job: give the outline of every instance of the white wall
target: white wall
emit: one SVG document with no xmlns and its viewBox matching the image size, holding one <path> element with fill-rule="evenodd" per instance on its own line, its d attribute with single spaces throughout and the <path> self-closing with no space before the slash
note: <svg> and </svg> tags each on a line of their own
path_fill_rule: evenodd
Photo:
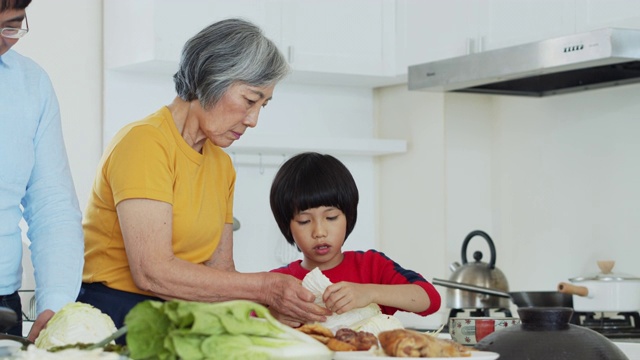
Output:
<svg viewBox="0 0 640 360">
<path fill-rule="evenodd" d="M 376 224 L 380 250 L 404 267 L 418 272 L 428 279 L 443 273 L 445 269 L 447 228 L 445 222 L 446 206 L 445 157 L 444 96 L 440 94 L 426 94 L 406 91 L 406 85 L 376 89 L 376 105 L 377 133 L 378 137 L 405 138 L 408 142 L 408 153 L 381 157 L 378 161 L 378 196 Z M 408 313 L 396 313 L 406 325 L 427 328 L 438 328 L 447 316 L 444 309 L 437 315 L 422 318 Z"/>
<path fill-rule="evenodd" d="M 401 260 L 415 265 L 427 277 L 450 278 L 449 263 L 460 260 L 461 243 L 469 232 L 476 229 L 485 230 L 494 240 L 497 250 L 497 266 L 505 273 L 512 291 L 531 291 L 554 290 L 559 282 L 575 276 L 597 273 L 596 260 L 611 259 L 616 261 L 615 272 L 640 275 L 640 266 L 637 261 L 640 245 L 635 238 L 640 229 L 640 169 L 637 165 L 640 146 L 637 136 L 640 131 L 640 84 L 543 98 L 409 92 L 404 85 L 379 89 L 378 136 L 398 136 L 397 131 L 411 131 L 409 153 L 391 161 L 380 162 L 380 207 L 382 248 L 391 250 Z M 468 258 L 476 250 L 483 251 L 485 263 L 489 261 L 489 251 L 481 237 L 469 243 Z M 444 185 L 426 179 L 442 173 Z M 408 221 L 397 214 L 398 209 L 416 220 Z M 397 197 L 414 199 L 400 204 Z M 423 179 L 421 184 L 414 183 L 416 178 Z M 398 126 L 398 117 L 404 122 Z"/>
<path fill-rule="evenodd" d="M 492 138 L 496 145 L 491 157 L 497 161 L 493 167 L 493 192 L 496 196 L 494 224 L 509 256 L 505 265 L 519 273 L 520 283 L 532 288 L 552 287 L 559 281 L 572 276 L 597 272 L 596 261 L 607 259 L 616 260 L 614 271 L 640 275 L 640 264 L 637 260 L 640 244 L 635 238 L 640 231 L 640 170 L 637 158 L 640 153 L 640 143 L 637 136 L 640 132 L 640 105 L 637 100 L 640 95 L 640 85 L 630 85 L 615 88 L 548 98 L 537 102 L 533 99 L 514 99 L 499 97 L 494 100 L 494 130 Z M 546 276 L 533 276 L 542 272 Z"/>
</svg>

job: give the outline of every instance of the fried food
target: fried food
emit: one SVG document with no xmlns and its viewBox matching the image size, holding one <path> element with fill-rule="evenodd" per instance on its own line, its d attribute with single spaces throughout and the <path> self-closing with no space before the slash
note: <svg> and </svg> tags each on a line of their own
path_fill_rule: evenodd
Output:
<svg viewBox="0 0 640 360">
<path fill-rule="evenodd" d="M 356 347 L 356 350 L 362 351 L 367 350 L 374 346 L 377 346 L 378 342 L 377 338 L 374 334 L 367 332 L 361 331 L 357 332 L 351 329 L 347 328 L 337 330 L 335 337 L 336 339 L 350 344 Z"/>
<path fill-rule="evenodd" d="M 331 338 L 326 345 L 330 349 L 334 351 L 356 351 L 357 347 L 349 343 L 339 340 L 335 338 Z"/>
<path fill-rule="evenodd" d="M 378 336 L 381 345 L 386 355 L 396 357 L 468 357 L 472 355 L 464 346 L 449 340 L 437 338 L 429 335 L 414 331 L 405 329 L 398 329 L 394 330 L 381 332 Z"/>
<path fill-rule="evenodd" d="M 331 330 L 319 324 L 305 324 L 296 329 L 306 334 L 311 335 L 320 335 L 326 337 L 331 338 L 335 337 Z"/>
<path fill-rule="evenodd" d="M 370 349 L 374 346 L 378 346 L 378 338 L 372 333 L 361 331 L 357 332 L 348 328 L 339 329 L 334 336 L 331 330 L 319 324 L 305 324 L 296 329 L 312 337 L 325 345 L 330 349 L 334 351 L 365 351 Z"/>
<path fill-rule="evenodd" d="M 307 334 L 322 343 L 326 345 L 331 338 L 332 340 L 332 338 L 321 335 L 313 334 Z"/>
<path fill-rule="evenodd" d="M 351 343 L 355 343 L 356 337 L 357 337 L 357 333 L 353 330 L 348 328 L 342 328 L 337 331 L 335 335 L 336 339 L 337 339 L 344 342 Z"/>
<path fill-rule="evenodd" d="M 305 324 L 296 329 L 312 337 L 322 343 L 326 345 L 330 339 L 335 338 L 331 330 L 319 324 Z"/>
</svg>

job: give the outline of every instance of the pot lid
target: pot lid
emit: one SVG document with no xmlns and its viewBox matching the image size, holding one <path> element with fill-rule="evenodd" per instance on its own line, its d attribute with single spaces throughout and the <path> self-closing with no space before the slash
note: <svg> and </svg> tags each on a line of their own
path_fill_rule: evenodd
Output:
<svg viewBox="0 0 640 360">
<path fill-rule="evenodd" d="M 640 277 L 632 275 L 621 273 L 615 273 L 611 271 L 615 264 L 615 261 L 609 260 L 604 261 L 597 261 L 598 267 L 600 268 L 601 272 L 584 276 L 575 277 L 569 280 L 573 282 L 588 281 L 635 281 L 640 280 Z"/>
</svg>

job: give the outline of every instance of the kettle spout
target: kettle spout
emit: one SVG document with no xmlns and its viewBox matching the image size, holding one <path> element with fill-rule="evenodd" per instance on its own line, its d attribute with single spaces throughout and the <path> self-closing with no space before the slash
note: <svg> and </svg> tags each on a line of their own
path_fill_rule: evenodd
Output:
<svg viewBox="0 0 640 360">
<path fill-rule="evenodd" d="M 457 269 L 461 267 L 461 265 L 460 263 L 456 261 L 456 262 L 451 263 L 449 267 L 451 271 L 455 272 Z"/>
</svg>

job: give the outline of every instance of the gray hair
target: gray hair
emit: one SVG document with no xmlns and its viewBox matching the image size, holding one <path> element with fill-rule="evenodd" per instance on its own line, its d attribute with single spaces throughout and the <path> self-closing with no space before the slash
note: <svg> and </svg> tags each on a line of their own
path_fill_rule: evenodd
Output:
<svg viewBox="0 0 640 360">
<path fill-rule="evenodd" d="M 207 109 L 214 105 L 224 94 L 232 84 L 239 82 L 254 86 L 268 86 L 276 83 L 285 77 L 289 71 L 289 67 L 285 59 L 272 41 L 264 36 L 260 28 L 250 22 L 240 19 L 227 19 L 209 25 L 185 43 L 182 53 L 178 72 L 173 76 L 176 90 L 179 97 L 186 101 L 199 100 L 203 107 Z"/>
</svg>

